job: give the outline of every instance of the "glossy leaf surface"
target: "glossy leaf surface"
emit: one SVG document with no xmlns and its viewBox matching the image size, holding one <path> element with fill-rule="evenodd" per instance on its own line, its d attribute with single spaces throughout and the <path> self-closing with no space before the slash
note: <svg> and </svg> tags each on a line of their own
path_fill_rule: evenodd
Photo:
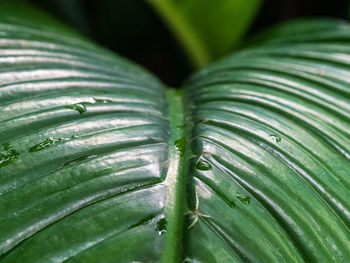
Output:
<svg viewBox="0 0 350 263">
<path fill-rule="evenodd" d="M 350 116 L 349 25 L 332 20 L 318 31 L 302 32 L 311 22 L 303 21 L 305 27 L 296 27 L 294 40 L 277 28 L 261 45 L 252 46 L 202 70 L 187 81 L 182 92 L 168 90 L 149 73 L 127 61 L 74 35 L 43 25 L 2 16 L 0 27 L 0 262 L 224 262 L 347 262 L 350 258 L 349 246 L 350 236 L 350 188 Z"/>
<path fill-rule="evenodd" d="M 197 162 L 207 162 L 213 169 L 193 168 L 193 186 L 198 196 L 197 209 L 208 217 L 199 217 L 197 225 L 190 229 L 187 238 L 187 255 L 201 262 L 345 262 L 349 260 L 349 237 L 350 216 L 349 212 L 350 136 L 349 46 L 346 42 L 350 35 L 349 25 L 336 21 L 317 21 L 319 26 L 327 24 L 327 30 L 304 34 L 306 41 L 294 41 L 299 43 L 291 43 L 294 35 L 274 39 L 272 34 L 266 44 L 243 51 L 206 68 L 191 79 L 186 85 L 193 123 L 193 149 L 199 158 Z M 316 21 L 304 22 L 303 29 L 317 25 Z M 295 38 L 302 33 L 298 29 Z"/>
<path fill-rule="evenodd" d="M 1 104 L 0 109 L 1 158 L 0 185 L 1 233 L 0 238 L 1 262 L 70 262 L 85 260 L 96 262 L 102 256 L 107 261 L 121 253 L 123 262 L 130 262 L 136 257 L 151 261 L 160 256 L 162 244 L 161 229 L 157 230 L 158 224 L 164 217 L 165 188 L 162 184 L 167 155 L 168 123 L 165 119 L 166 110 L 164 89 L 152 76 L 128 62 L 92 45 L 60 32 L 56 32 L 43 26 L 32 26 L 3 22 L 0 26 L 2 37 L 0 41 L 1 49 Z"/>
</svg>

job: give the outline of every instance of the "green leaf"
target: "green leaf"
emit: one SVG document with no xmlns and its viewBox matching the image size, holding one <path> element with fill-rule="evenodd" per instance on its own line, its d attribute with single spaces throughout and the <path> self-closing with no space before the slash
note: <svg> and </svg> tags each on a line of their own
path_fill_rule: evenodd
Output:
<svg viewBox="0 0 350 263">
<path fill-rule="evenodd" d="M 160 15 L 168 26 L 173 32 L 195 67 L 198 68 L 230 52 L 235 45 L 237 45 L 258 11 L 261 1 L 259 0 L 221 0 L 217 1 L 207 0 L 147 0 Z"/>
<path fill-rule="evenodd" d="M 349 44 L 350 26 L 340 21 L 311 20 L 293 23 L 274 29 L 274 33 L 283 32 L 281 37 L 269 32 L 270 39 L 262 44 L 233 55 L 199 72 L 187 82 L 187 104 L 191 111 L 192 120 L 195 124 L 192 132 L 194 153 L 213 168 L 209 171 L 198 166 L 191 174 L 194 178 L 191 186 L 197 191 L 199 212 L 211 218 L 202 217 L 186 236 L 186 256 L 200 262 L 341 262 L 349 261 L 350 221 L 350 93 L 349 84 L 350 48 Z M 306 28 L 328 24 L 325 30 L 306 32 Z M 294 28 L 297 24 L 301 27 L 289 35 L 281 29 Z"/>
<path fill-rule="evenodd" d="M 350 25 L 330 20 L 326 28 L 303 34 L 302 30 L 323 21 L 303 22 L 305 26 L 294 32 L 295 42 L 278 28 L 258 45 L 254 45 L 204 69 L 191 77 L 180 92 L 168 89 L 149 73 L 134 64 L 68 32 L 19 18 L 11 19 L 2 15 L 0 25 L 0 263 L 37 262 L 315 262 L 347 262 L 350 258 L 349 244 L 350 240 L 350 88 Z"/>
<path fill-rule="evenodd" d="M 165 225 L 171 227 L 170 221 L 164 225 L 165 216 L 164 207 L 167 189 L 163 182 L 166 175 L 169 131 L 166 113 L 165 90 L 157 80 L 142 69 L 106 51 L 63 32 L 52 30 L 45 25 L 28 24 L 26 20 L 16 24 L 2 21 L 0 25 L 1 38 L 0 109 L 0 156 L 1 160 L 0 183 L 0 246 L 1 262 L 56 262 L 80 260 L 100 263 L 101 254 L 106 262 L 120 255 L 122 263 L 135 260 L 152 261 L 161 255 Z"/>
</svg>

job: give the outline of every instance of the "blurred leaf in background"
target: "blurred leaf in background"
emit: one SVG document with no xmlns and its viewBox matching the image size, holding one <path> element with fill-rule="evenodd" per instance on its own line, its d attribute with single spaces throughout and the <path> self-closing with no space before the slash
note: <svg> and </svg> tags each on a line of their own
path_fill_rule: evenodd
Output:
<svg viewBox="0 0 350 263">
<path fill-rule="evenodd" d="M 176 36 L 190 58 L 194 66 L 198 68 L 228 53 L 239 41 L 242 36 L 248 28 L 255 16 L 261 3 L 261 0 L 222 0 L 218 1 L 206 0 L 147 0 L 156 10 Z"/>
<path fill-rule="evenodd" d="M 261 0 L 219 0 L 215 1 L 207 0 L 189 0 L 183 1 L 163 0 L 159 1 L 155 0 L 144 1 L 134 0 L 103 0 L 99 1 L 87 0 L 54 0 L 50 1 L 40 0 L 30 0 L 35 4 L 47 10 L 69 24 L 82 33 L 95 40 L 99 43 L 145 66 L 155 73 L 169 85 L 178 86 L 193 70 L 230 52 L 239 41 L 248 28 L 257 13 Z M 162 18 L 165 23 L 160 20 Z"/>
<path fill-rule="evenodd" d="M 151 7 L 146 1 L 134 0 L 73 0 L 69 1 L 65 0 L 30 0 L 33 4 L 44 9 L 73 27 L 81 33 L 103 46 L 140 64 L 156 74 L 160 78 L 169 85 L 174 86 L 179 86 L 192 70 L 188 59 L 172 35 L 155 13 Z"/>
<path fill-rule="evenodd" d="M 167 84 L 174 87 L 180 86 L 193 70 L 194 59 L 199 60 L 198 65 L 232 52 L 233 50 L 244 46 L 243 36 L 247 37 L 267 27 L 293 18 L 305 16 L 327 16 L 348 19 L 349 0 L 328 1 L 310 0 L 207 0 L 147 0 L 84 0 L 26 0 L 44 9 L 81 33 L 103 46 L 144 66 L 154 73 Z M 184 31 L 189 30 L 192 35 L 186 35 L 184 40 L 193 40 L 193 35 L 200 43 L 201 49 L 194 48 L 184 51 L 185 43 L 179 41 L 181 36 L 173 34 L 179 29 Z M 181 23 L 169 28 L 169 21 L 175 17 Z M 163 5 L 167 6 L 166 13 L 161 10 Z M 187 25 L 187 29 L 180 29 L 182 24 Z M 168 21 L 167 26 L 163 21 Z"/>
</svg>

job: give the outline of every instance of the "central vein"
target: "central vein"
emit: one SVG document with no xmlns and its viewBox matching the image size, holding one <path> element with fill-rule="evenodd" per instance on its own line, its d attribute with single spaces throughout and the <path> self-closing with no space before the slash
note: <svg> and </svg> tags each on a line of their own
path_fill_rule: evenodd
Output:
<svg viewBox="0 0 350 263">
<path fill-rule="evenodd" d="M 177 90 L 171 90 L 167 89 L 167 97 L 169 108 L 169 119 L 170 127 L 169 154 L 168 158 L 169 162 L 165 183 L 167 187 L 167 195 L 165 212 L 167 220 L 167 233 L 165 236 L 165 244 L 161 259 L 161 262 L 171 263 L 180 262 L 182 247 L 182 240 L 184 221 L 186 186 L 186 167 L 185 162 L 186 148 L 186 144 L 183 106 L 180 92 Z"/>
</svg>

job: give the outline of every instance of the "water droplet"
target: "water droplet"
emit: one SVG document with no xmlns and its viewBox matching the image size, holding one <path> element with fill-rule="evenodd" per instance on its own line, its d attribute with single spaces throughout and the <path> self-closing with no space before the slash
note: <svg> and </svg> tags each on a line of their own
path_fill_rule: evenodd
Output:
<svg viewBox="0 0 350 263">
<path fill-rule="evenodd" d="M 159 235 L 162 235 L 166 233 L 167 232 L 166 230 L 167 222 L 165 218 L 162 218 L 162 219 L 158 221 L 157 226 L 157 230 Z"/>
<path fill-rule="evenodd" d="M 277 135 L 273 134 L 271 134 L 270 137 L 270 139 L 274 141 L 274 142 L 278 142 L 277 143 L 281 141 L 281 137 Z"/>
<path fill-rule="evenodd" d="M 203 160 L 199 160 L 196 165 L 196 168 L 200 170 L 211 170 L 212 168 L 211 164 L 207 161 Z"/>
<path fill-rule="evenodd" d="M 86 112 L 86 109 L 85 104 L 87 103 L 78 103 L 76 104 L 75 104 L 64 106 L 65 108 L 75 110 L 79 112 L 80 114 L 84 114 L 82 113 Z"/>
<path fill-rule="evenodd" d="M 252 199 L 248 196 L 246 196 L 242 194 L 238 193 L 235 194 L 237 199 L 241 201 L 242 203 L 246 205 L 250 203 L 250 199 Z"/>
<path fill-rule="evenodd" d="M 187 141 L 186 140 L 184 137 L 181 138 L 175 141 L 175 146 L 180 153 L 180 156 L 183 156 L 184 155 Z"/>
<path fill-rule="evenodd" d="M 92 102 L 83 102 L 70 105 L 64 106 L 65 108 L 75 110 L 82 114 L 87 111 L 86 109 L 86 105 L 90 105 L 99 103 L 103 103 L 104 104 L 113 102 L 113 101 L 106 99 L 100 99 L 94 98 L 93 97 Z"/>
<path fill-rule="evenodd" d="M 3 144 L 3 150 L 0 154 L 0 167 L 7 165 L 12 162 L 18 157 L 19 153 L 14 149 L 13 148 L 11 144 L 7 143 Z"/>
<path fill-rule="evenodd" d="M 113 101 L 106 99 L 102 99 L 92 98 L 94 99 L 94 103 L 103 103 L 104 104 L 113 102 Z"/>
<path fill-rule="evenodd" d="M 35 145 L 29 149 L 29 152 L 36 152 L 42 150 L 46 148 L 54 145 L 58 142 L 62 141 L 63 140 L 62 138 L 56 139 L 54 139 L 50 137 L 39 143 Z"/>
</svg>

